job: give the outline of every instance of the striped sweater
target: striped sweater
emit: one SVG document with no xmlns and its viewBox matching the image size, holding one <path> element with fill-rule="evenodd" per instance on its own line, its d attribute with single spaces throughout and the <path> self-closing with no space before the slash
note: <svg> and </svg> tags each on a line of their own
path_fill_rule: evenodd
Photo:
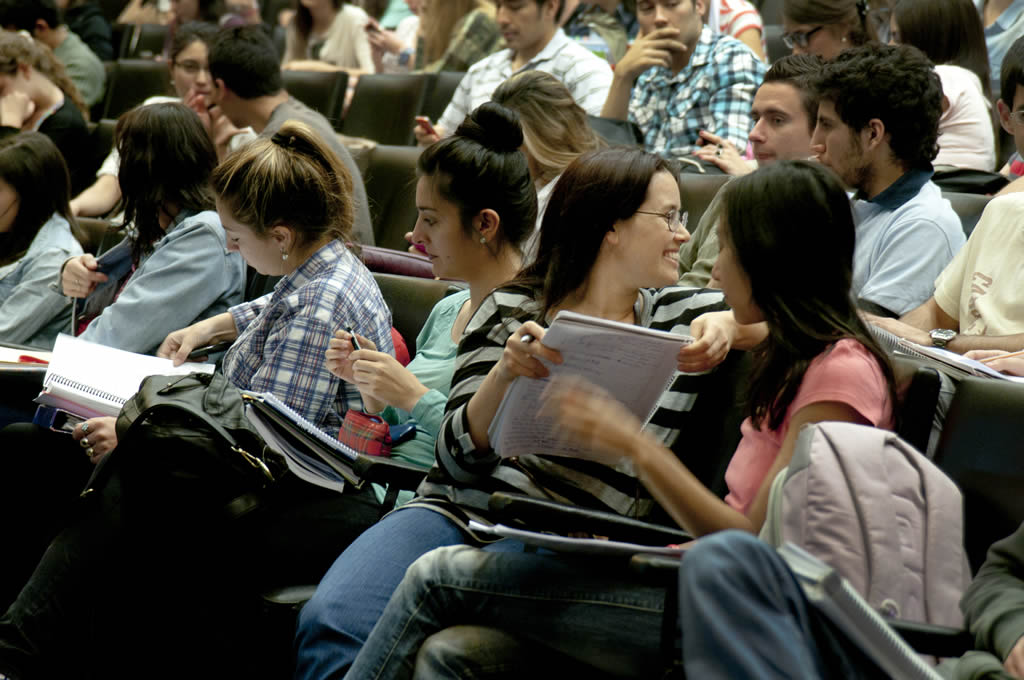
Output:
<svg viewBox="0 0 1024 680">
<path fill-rule="evenodd" d="M 450 513 L 486 520 L 487 501 L 491 492 L 508 491 L 643 518 L 651 511 L 654 502 L 633 473 L 629 460 L 613 468 L 593 461 L 542 455 L 519 456 L 515 459 L 501 459 L 491 449 L 475 450 L 469 433 L 467 404 L 493 366 L 499 361 L 506 341 L 522 323 L 531 320 L 546 325 L 540 318 L 540 307 L 528 288 L 508 287 L 495 290 L 474 314 L 459 345 L 452 385 L 436 448 L 436 463 L 418 490 L 412 505 L 443 506 L 457 505 L 463 512 Z M 728 309 L 719 291 L 672 287 L 658 290 L 640 290 L 635 308 L 638 325 L 688 335 L 690 324 L 700 314 Z M 712 379 L 713 372 L 701 374 L 677 373 L 645 429 L 670 447 L 687 424 L 687 416 L 706 381 Z"/>
</svg>

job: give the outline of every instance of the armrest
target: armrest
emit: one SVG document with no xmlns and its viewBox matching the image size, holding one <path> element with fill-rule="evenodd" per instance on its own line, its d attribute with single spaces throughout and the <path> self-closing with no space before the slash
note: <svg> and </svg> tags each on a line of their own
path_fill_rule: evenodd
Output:
<svg viewBox="0 0 1024 680">
<path fill-rule="evenodd" d="M 353 465 L 353 470 L 363 479 L 368 482 L 388 485 L 395 484 L 399 489 L 415 490 L 428 472 L 425 468 L 385 457 L 360 455 Z"/>
<path fill-rule="evenodd" d="M 975 648 L 974 637 L 967 630 L 931 624 L 900 620 L 887 620 L 890 626 L 917 652 L 924 655 L 939 657 L 957 657 Z"/>
<path fill-rule="evenodd" d="M 489 498 L 489 509 L 494 513 L 495 519 L 507 524 L 523 524 L 534 530 L 551 531 L 558 533 L 567 533 L 584 531 L 614 539 L 650 545 L 667 545 L 691 540 L 691 536 L 681 529 L 648 523 L 609 512 L 573 506 L 512 493 L 496 492 Z"/>
<path fill-rule="evenodd" d="M 33 364 L 2 364 L 0 370 L 0 404 L 22 409 L 32 406 L 31 402 L 40 392 L 46 372 L 47 366 Z"/>
</svg>

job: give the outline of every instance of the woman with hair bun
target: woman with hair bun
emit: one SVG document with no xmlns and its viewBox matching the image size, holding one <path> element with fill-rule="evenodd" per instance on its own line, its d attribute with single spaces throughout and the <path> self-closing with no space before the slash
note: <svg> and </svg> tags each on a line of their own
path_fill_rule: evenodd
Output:
<svg viewBox="0 0 1024 680">
<path fill-rule="evenodd" d="M 487 430 L 507 389 L 517 376 L 542 377 L 548 372 L 538 358 L 561 361 L 557 353 L 523 336 L 540 340 L 557 311 L 567 310 L 615 321 L 694 335 L 699 341 L 679 352 L 679 369 L 699 373 L 676 378 L 666 392 L 648 430 L 659 442 L 673 443 L 687 427 L 690 411 L 706 381 L 714 378 L 708 369 L 723 358 L 731 345 L 743 345 L 748 338 L 737 338 L 729 314 L 700 318 L 703 313 L 726 310 L 721 292 L 676 288 L 679 245 L 689 237 L 683 222 L 677 181 L 664 158 L 637 149 L 613 148 L 582 155 L 570 164 L 555 187 L 543 221 L 536 261 L 517 276 L 488 295 L 470 319 L 458 348 L 450 393 L 435 452 L 436 462 L 413 499 L 360 536 L 341 554 L 299 616 L 296 677 L 372 677 L 376 659 L 356 670 L 349 668 L 409 565 L 428 550 L 451 545 L 483 545 L 488 539 L 471 532 L 467 520 L 491 521 L 486 501 L 494 490 L 511 491 L 644 518 L 656 505 L 631 472 L 586 460 L 532 455 L 503 460 L 492 451 Z M 517 151 L 502 156 L 502 164 L 519 166 L 525 178 L 525 158 Z M 506 139 L 480 117 L 491 109 L 485 104 L 470 119 L 485 126 L 487 134 Z"/>
<path fill-rule="evenodd" d="M 433 462 L 436 442 L 451 383 L 458 343 L 471 317 L 491 291 L 517 274 L 522 264 L 522 245 L 533 230 L 537 202 L 529 175 L 524 173 L 520 148 L 524 141 L 514 112 L 486 103 L 458 129 L 457 134 L 427 148 L 419 157 L 416 199 L 419 215 L 410 239 L 423 248 L 437 277 L 466 281 L 469 289 L 450 295 L 436 304 L 416 341 L 416 356 L 404 367 L 390 354 L 378 351 L 371 340 L 358 335 L 359 350 L 354 350 L 349 332 L 337 330 L 326 355 L 331 372 L 360 389 L 364 411 L 379 414 L 392 425 L 410 423 L 416 426 L 415 438 L 392 447 L 392 457 L 427 467 Z M 412 495 L 407 492 L 398 499 L 406 500 Z"/>
</svg>

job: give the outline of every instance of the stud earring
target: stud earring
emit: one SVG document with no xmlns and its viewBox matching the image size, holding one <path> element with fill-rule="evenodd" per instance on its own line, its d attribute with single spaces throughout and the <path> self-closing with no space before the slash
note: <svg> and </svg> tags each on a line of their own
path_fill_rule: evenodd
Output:
<svg viewBox="0 0 1024 680">
<path fill-rule="evenodd" d="M 289 256 L 287 252 L 285 250 L 281 250 L 281 257 L 282 261 L 287 261 Z"/>
<path fill-rule="evenodd" d="M 485 236 L 481 236 L 480 239 L 480 243 L 482 244 L 486 244 L 487 242 L 487 240 Z"/>
</svg>

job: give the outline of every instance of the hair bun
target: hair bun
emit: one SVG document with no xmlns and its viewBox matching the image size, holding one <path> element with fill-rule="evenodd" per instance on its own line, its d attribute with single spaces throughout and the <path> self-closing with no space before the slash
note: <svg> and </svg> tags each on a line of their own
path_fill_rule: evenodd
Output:
<svg viewBox="0 0 1024 680">
<path fill-rule="evenodd" d="M 495 152 L 506 153 L 518 151 L 524 142 L 523 134 L 518 113 L 499 104 L 486 102 L 474 110 L 455 131 L 455 135 L 470 139 Z"/>
</svg>

